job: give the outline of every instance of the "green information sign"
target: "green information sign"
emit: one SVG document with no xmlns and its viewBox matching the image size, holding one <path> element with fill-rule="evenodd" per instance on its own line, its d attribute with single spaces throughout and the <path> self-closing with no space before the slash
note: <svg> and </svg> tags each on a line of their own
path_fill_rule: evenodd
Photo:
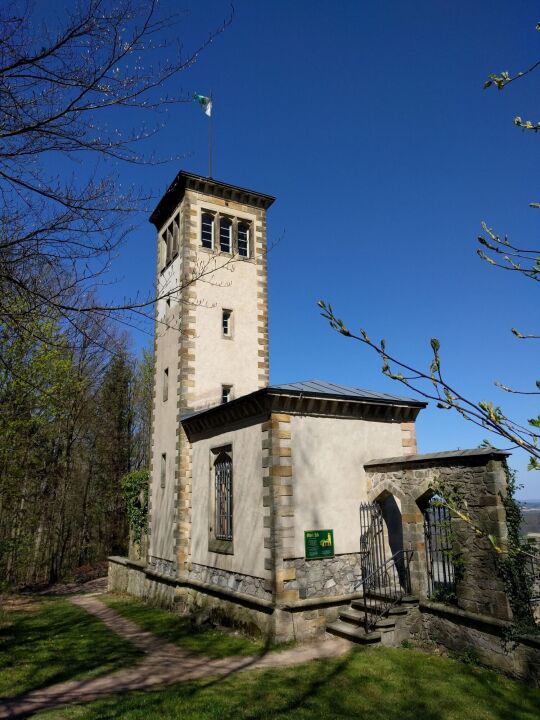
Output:
<svg viewBox="0 0 540 720">
<path fill-rule="evenodd" d="M 305 559 L 317 559 L 330 557 L 334 557 L 334 543 L 333 530 L 312 530 L 304 532 L 305 542 Z"/>
</svg>

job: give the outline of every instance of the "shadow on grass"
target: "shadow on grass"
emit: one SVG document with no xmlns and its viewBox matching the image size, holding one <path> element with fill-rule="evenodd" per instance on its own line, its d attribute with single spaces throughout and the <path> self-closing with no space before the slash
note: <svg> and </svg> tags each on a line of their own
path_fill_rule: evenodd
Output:
<svg viewBox="0 0 540 720">
<path fill-rule="evenodd" d="M 4 625 L 0 631 L 0 700 L 19 696 L 33 690 L 66 680 L 82 677 L 95 677 L 129 665 L 141 658 L 142 654 L 129 643 L 116 636 L 99 621 L 84 610 L 64 601 L 37 603 L 33 609 L 8 613 L 4 619 Z"/>
<path fill-rule="evenodd" d="M 368 718 L 372 720 L 496 720 L 537 720 L 540 703 L 540 692 L 481 668 L 472 668 L 446 658 L 430 656 L 413 650 L 359 649 L 339 658 L 311 662 L 300 666 L 249 672 L 237 672 L 207 681 L 129 694 L 39 716 L 53 720 L 96 720 L 107 717 L 111 720 L 170 720 L 180 717 L 184 720 L 215 720 L 225 718 L 237 718 L 241 720 L 285 719 L 304 720 L 339 718 Z"/>
<path fill-rule="evenodd" d="M 207 623 L 197 624 L 193 617 L 180 615 L 174 612 L 151 606 L 139 600 L 119 595 L 104 595 L 99 598 L 112 609 L 124 617 L 134 622 L 144 629 L 172 643 L 185 650 L 212 658 L 222 658 L 230 656 L 259 656 L 278 648 L 281 649 L 287 645 L 278 646 L 263 639 L 257 640 L 224 628 L 215 628 Z"/>
</svg>

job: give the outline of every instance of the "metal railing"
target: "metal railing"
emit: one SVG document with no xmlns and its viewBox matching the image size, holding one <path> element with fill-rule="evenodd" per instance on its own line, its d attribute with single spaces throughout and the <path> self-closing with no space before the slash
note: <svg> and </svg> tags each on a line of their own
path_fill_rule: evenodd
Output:
<svg viewBox="0 0 540 720">
<path fill-rule="evenodd" d="M 401 550 L 369 572 L 366 572 L 356 584 L 355 589 L 362 587 L 363 597 L 364 629 L 367 634 L 385 614 L 402 600 L 404 596 L 410 594 L 410 564 L 413 554 L 413 550 Z"/>
</svg>

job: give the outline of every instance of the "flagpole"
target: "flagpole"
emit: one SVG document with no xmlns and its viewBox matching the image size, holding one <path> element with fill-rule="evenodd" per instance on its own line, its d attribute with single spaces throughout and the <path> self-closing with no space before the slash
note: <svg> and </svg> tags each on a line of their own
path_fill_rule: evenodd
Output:
<svg viewBox="0 0 540 720">
<path fill-rule="evenodd" d="M 209 118 L 208 133 L 209 133 L 208 142 L 209 146 L 208 151 L 209 178 L 212 179 L 212 114 L 213 108 L 212 106 Z M 212 104 L 212 93 L 210 93 L 210 100 Z"/>
</svg>

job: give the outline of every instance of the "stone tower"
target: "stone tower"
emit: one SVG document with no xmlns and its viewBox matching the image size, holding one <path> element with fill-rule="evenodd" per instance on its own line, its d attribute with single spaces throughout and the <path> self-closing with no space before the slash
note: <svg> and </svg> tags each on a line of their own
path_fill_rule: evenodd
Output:
<svg viewBox="0 0 540 720">
<path fill-rule="evenodd" d="M 180 577 L 187 569 L 190 556 L 191 512 L 191 448 L 179 420 L 190 412 L 231 400 L 266 386 L 269 378 L 266 238 L 266 211 L 274 201 L 274 197 L 182 171 L 176 177 L 150 217 L 150 221 L 157 229 L 157 285 L 156 325 L 154 349 L 155 374 L 152 423 L 152 446 L 150 508 L 149 564 L 154 571 L 165 576 Z"/>
</svg>

